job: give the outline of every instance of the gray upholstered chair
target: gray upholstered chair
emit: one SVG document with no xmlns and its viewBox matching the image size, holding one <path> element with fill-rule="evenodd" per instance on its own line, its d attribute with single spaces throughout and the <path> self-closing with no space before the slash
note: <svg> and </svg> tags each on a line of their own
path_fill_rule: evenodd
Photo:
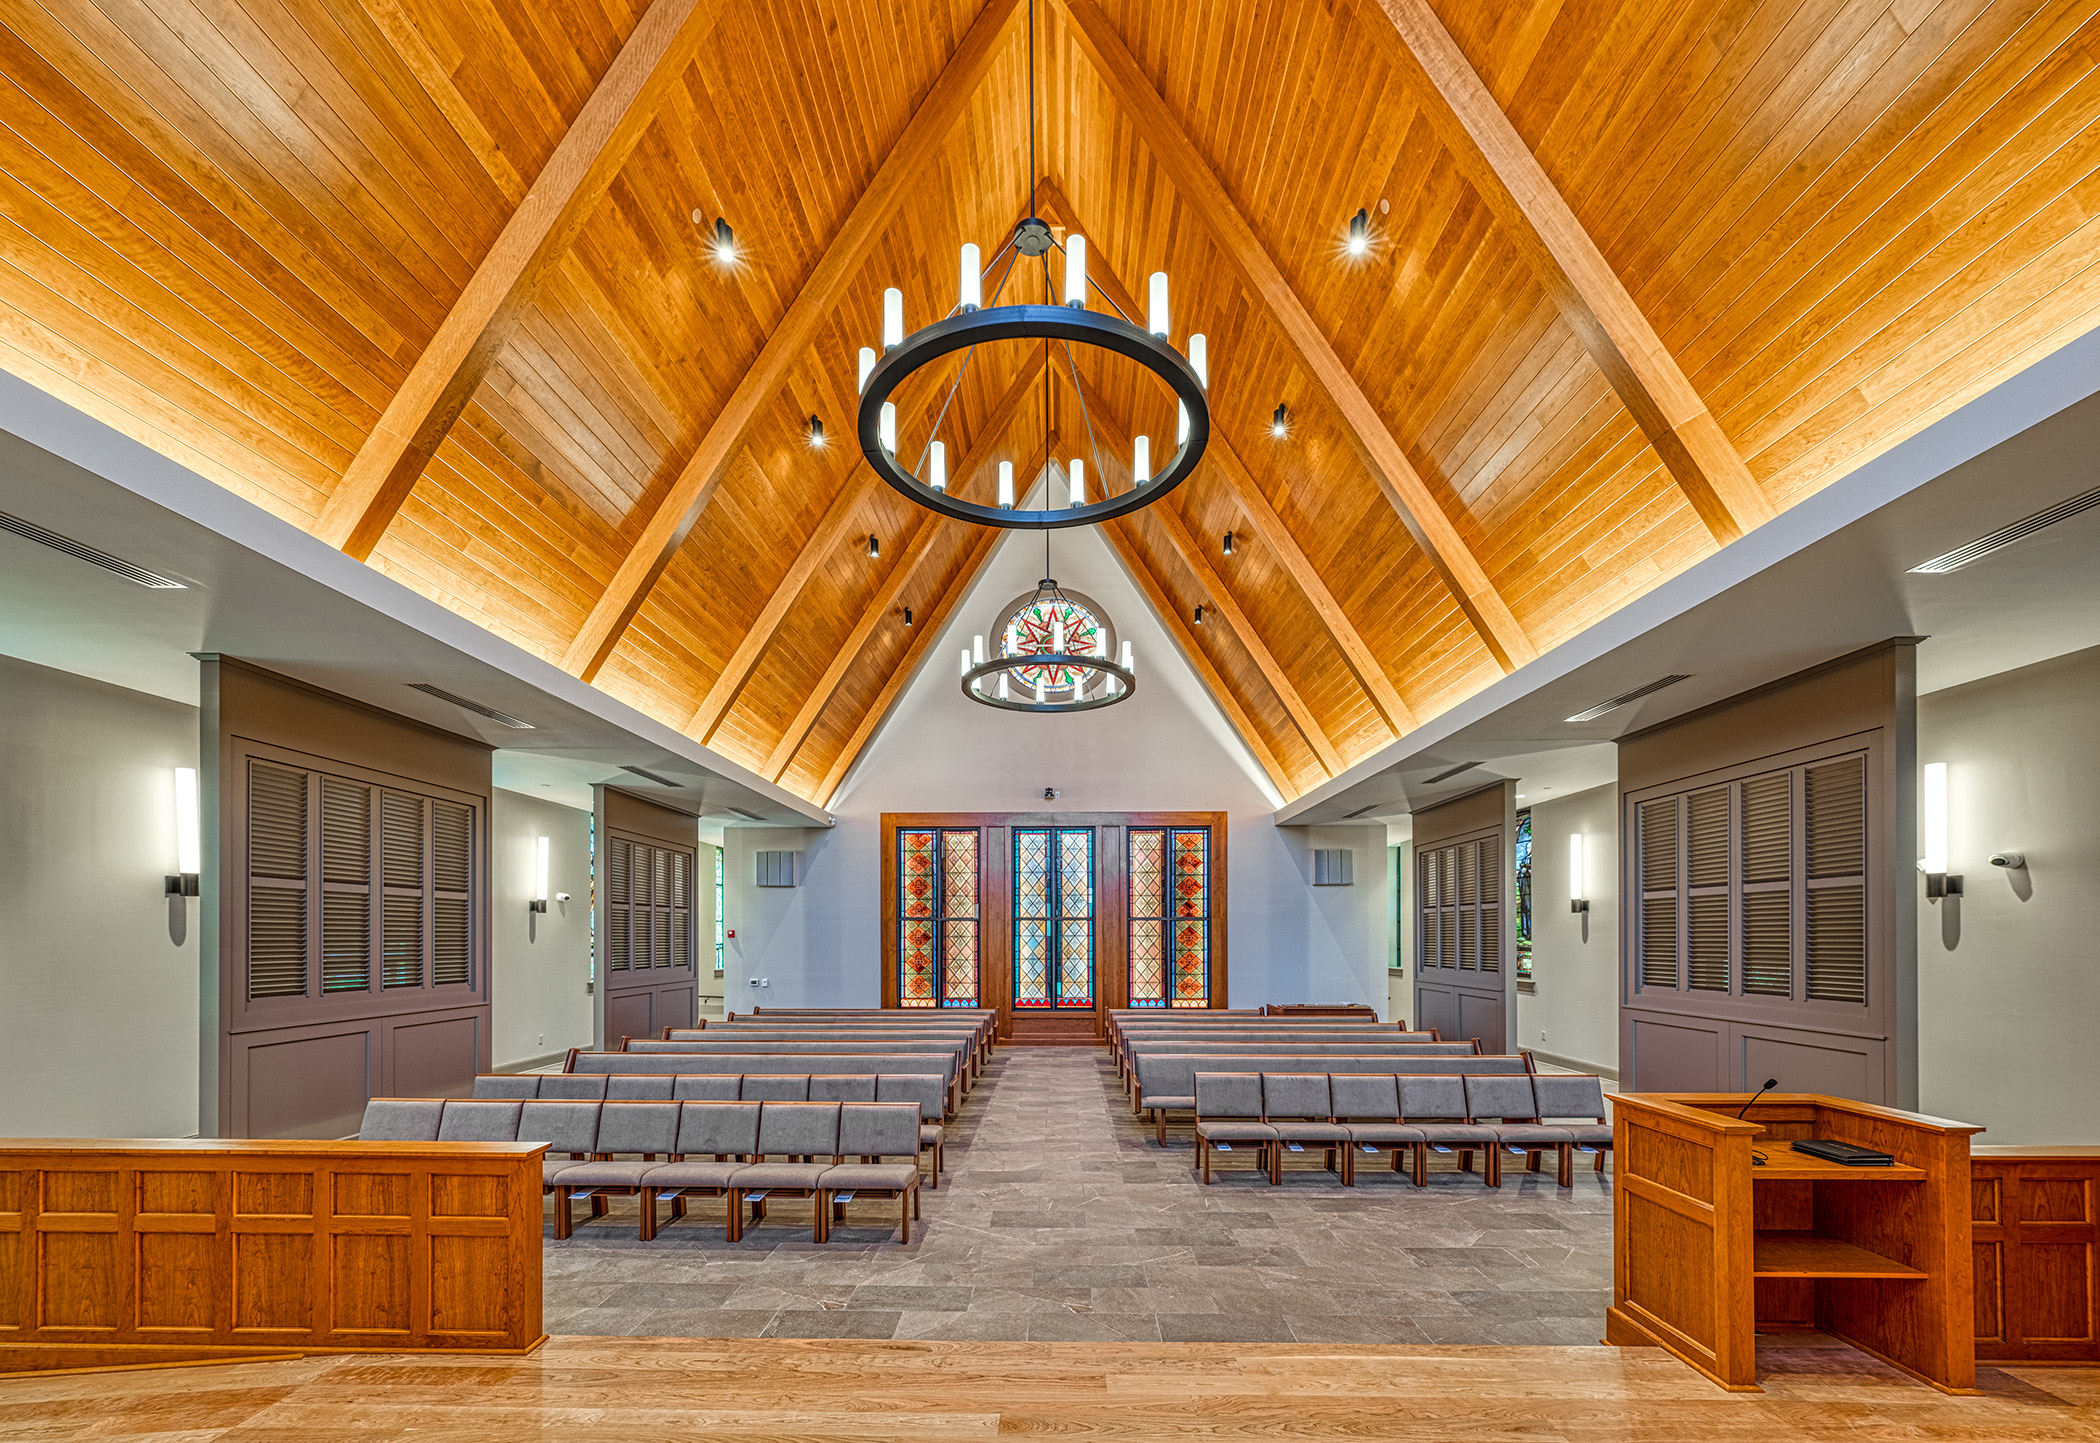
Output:
<svg viewBox="0 0 2100 1443">
<path fill-rule="evenodd" d="M 451 1099 L 445 1102 L 436 1140 L 446 1142 L 510 1142 L 516 1140 L 522 1102 L 518 1100 L 473 1100 Z"/>
<path fill-rule="evenodd" d="M 1307 1142 L 1321 1147 L 1326 1169 L 1339 1175 L 1347 1165 L 1348 1130 L 1333 1121 L 1328 1075 L 1323 1072 L 1262 1072 L 1263 1118 L 1274 1131 L 1276 1142 L 1269 1149 L 1270 1183 L 1281 1185 L 1284 1154 L 1302 1150 Z"/>
<path fill-rule="evenodd" d="M 809 1094 L 809 1078 L 807 1074 L 769 1074 L 747 1073 L 743 1075 L 740 1100 L 768 1102 L 792 1102 L 807 1101 Z"/>
<path fill-rule="evenodd" d="M 681 1102 L 694 1101 L 739 1101 L 743 1077 L 739 1074 L 679 1074 L 674 1078 L 673 1099 Z"/>
<path fill-rule="evenodd" d="M 932 1189 L 938 1190 L 940 1175 L 945 1166 L 944 1153 L 945 1132 L 941 1119 L 945 1116 L 947 1090 L 943 1078 L 937 1074 L 902 1074 L 884 1073 L 877 1076 L 876 1100 L 884 1102 L 899 1101 L 916 1101 L 920 1107 L 920 1151 L 933 1153 Z"/>
<path fill-rule="evenodd" d="M 1492 1164 L 1486 1168 L 1488 1186 L 1501 1186 L 1501 1145 L 1524 1151 L 1510 1134 L 1513 1126 L 1537 1126 L 1536 1104 L 1530 1075 L 1485 1076 L 1467 1075 L 1464 1080 L 1468 1112 L 1476 1124 L 1491 1126 L 1495 1129 L 1498 1145 L 1487 1152 Z M 1528 1149 L 1530 1168 L 1536 1172 L 1540 1149 Z"/>
<path fill-rule="evenodd" d="M 538 1097 L 540 1078 L 537 1074 L 478 1074 L 474 1080 L 472 1094 L 473 1099 L 511 1099 L 528 1100 Z"/>
<path fill-rule="evenodd" d="M 745 1227 L 743 1207 L 748 1200 L 752 1224 L 764 1219 L 767 1199 L 772 1193 L 816 1198 L 823 1173 L 840 1162 L 838 1139 L 840 1103 L 764 1102 L 761 1111 L 756 1151 L 762 1159 L 732 1179 L 729 1208 L 730 1241 L 740 1241 Z M 824 1242 L 828 1236 L 828 1207 L 817 1206 L 813 1230 L 815 1242 Z M 781 1156 L 788 1160 L 768 1163 L 764 1158 Z"/>
<path fill-rule="evenodd" d="M 1496 1150 L 1498 1140 L 1492 1127 L 1472 1125 L 1465 1098 L 1464 1076 L 1453 1074 L 1398 1075 L 1397 1081 L 1402 1119 L 1422 1131 L 1424 1145 L 1415 1149 L 1413 1180 L 1417 1186 L 1427 1186 L 1427 1153 L 1432 1145 L 1444 1150 L 1456 1145 L 1462 1170 L 1470 1171 L 1473 1151 L 1482 1151 L 1486 1156 L 1485 1168 L 1492 1177 L 1498 1165 Z"/>
<path fill-rule="evenodd" d="M 1257 1073 L 1198 1072 L 1194 1074 L 1197 1166 L 1204 1184 L 1211 1183 L 1211 1150 L 1232 1151 L 1234 1144 L 1253 1143 L 1257 1169 L 1266 1166 L 1268 1148 L 1275 1146 L 1276 1130 L 1261 1119 L 1261 1076 Z"/>
<path fill-rule="evenodd" d="M 667 1102 L 672 1100 L 675 1075 L 614 1074 L 607 1077 L 606 1101 L 636 1101 Z"/>
<path fill-rule="evenodd" d="M 540 1075 L 537 1097 L 541 1100 L 584 1101 L 604 1101 L 609 1077 L 605 1074 L 579 1074 L 565 1073 Z"/>
<path fill-rule="evenodd" d="M 532 1101 L 523 1102 L 516 1138 L 519 1142 L 546 1143 L 549 1150 L 543 1159 L 543 1192 L 551 1190 L 558 1173 L 596 1152 L 599 1115 L 602 1104 L 591 1101 Z"/>
<path fill-rule="evenodd" d="M 808 1101 L 872 1103 L 877 1101 L 877 1080 L 875 1074 L 812 1074 L 808 1080 Z"/>
<path fill-rule="evenodd" d="M 843 1156 L 860 1159 L 829 1168 L 819 1180 L 818 1211 L 827 1221 L 820 1242 L 828 1239 L 830 1222 L 844 1222 L 844 1204 L 866 1194 L 899 1200 L 901 1242 L 910 1243 L 910 1223 L 919 1213 L 919 1110 L 916 1103 L 847 1103 L 840 1108 L 838 1147 Z M 887 1157 L 903 1158 L 904 1162 L 884 1162 Z"/>
<path fill-rule="evenodd" d="M 1390 1152 L 1393 1172 L 1401 1171 L 1402 1157 L 1425 1142 L 1420 1129 L 1401 1123 L 1396 1076 L 1379 1074 L 1331 1074 L 1328 1081 L 1335 1119 L 1346 1127 L 1349 1138 L 1343 1175 L 1344 1186 L 1354 1186 L 1357 1152 Z"/>
<path fill-rule="evenodd" d="M 657 1164 L 656 1159 L 674 1152 L 681 1106 L 671 1102 L 636 1102 L 608 1101 L 601 1107 L 596 1155 L 592 1160 L 571 1165 L 555 1173 L 556 1238 L 567 1238 L 572 1230 L 570 1204 L 578 1194 L 590 1196 L 593 1218 L 605 1215 L 608 1196 L 638 1193 L 644 1176 Z M 639 1236 L 645 1241 L 655 1236 L 654 1210 L 643 1210 Z"/>
<path fill-rule="evenodd" d="M 1540 1125 L 1498 1128 L 1508 1146 L 1535 1144 L 1553 1147 L 1558 1155 L 1557 1183 L 1564 1188 L 1573 1186 L 1573 1151 L 1579 1147 L 1595 1152 L 1595 1171 L 1603 1172 L 1606 1153 L 1613 1148 L 1613 1129 L 1607 1124 L 1601 1079 L 1594 1075 L 1542 1074 L 1531 1078 Z"/>
<path fill-rule="evenodd" d="M 387 1141 L 428 1142 L 437 1141 L 445 1099 L 374 1098 L 368 1101 L 358 1135 L 358 1141 Z"/>
<path fill-rule="evenodd" d="M 735 1213 L 729 1190 L 732 1180 L 749 1166 L 749 1161 L 757 1152 L 761 1104 L 754 1102 L 708 1100 L 683 1103 L 675 1148 L 677 1159 L 644 1173 L 640 1193 L 640 1207 L 653 1221 L 660 1196 L 672 1196 L 674 1220 L 685 1217 L 688 1195 L 718 1196 L 725 1200 L 725 1237 L 733 1236 Z"/>
</svg>

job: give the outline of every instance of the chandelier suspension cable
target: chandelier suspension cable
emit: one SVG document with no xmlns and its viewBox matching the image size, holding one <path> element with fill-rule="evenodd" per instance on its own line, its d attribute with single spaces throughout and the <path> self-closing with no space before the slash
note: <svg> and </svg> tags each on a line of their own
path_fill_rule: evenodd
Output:
<svg viewBox="0 0 2100 1443">
<path fill-rule="evenodd" d="M 962 367 L 951 384 L 934 423 L 911 474 L 915 479 L 924 466 L 964 377 L 973 361 L 978 348 L 973 345 L 969 349 Z M 990 304 L 996 307 L 1020 255 L 1011 237 L 980 274 L 980 279 L 998 265 L 1000 257 L 1010 255 L 1007 264 L 992 292 Z M 961 307 L 959 303 L 949 314 Z"/>
<path fill-rule="evenodd" d="M 1108 493 L 1107 478 L 1100 459 L 1098 440 L 1093 430 L 1084 396 L 1084 390 L 1069 341 L 1063 343 L 1089 444 L 1096 472 L 1096 482 L 1105 497 Z"/>
</svg>

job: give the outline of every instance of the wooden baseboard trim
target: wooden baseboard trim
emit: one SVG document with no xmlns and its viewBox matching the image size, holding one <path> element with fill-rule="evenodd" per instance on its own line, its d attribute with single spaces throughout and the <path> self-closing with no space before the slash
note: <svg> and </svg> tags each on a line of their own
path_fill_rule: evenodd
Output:
<svg viewBox="0 0 2100 1443">
<path fill-rule="evenodd" d="M 295 1360 L 307 1356 L 304 1351 L 227 1349 L 215 1349 L 206 1347 L 39 1344 L 0 1343 L 0 1375 L 8 1378 L 142 1370 L 256 1362 Z"/>
</svg>

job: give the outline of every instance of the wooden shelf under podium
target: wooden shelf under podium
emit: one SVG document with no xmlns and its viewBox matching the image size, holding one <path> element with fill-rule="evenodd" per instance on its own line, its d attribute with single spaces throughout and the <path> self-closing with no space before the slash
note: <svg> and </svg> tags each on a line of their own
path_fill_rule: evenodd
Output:
<svg viewBox="0 0 2100 1443">
<path fill-rule="evenodd" d="M 1974 1393 L 1975 1337 L 1970 1248 L 1969 1138 L 1979 1127 L 1816 1094 L 1627 1094 L 1614 1097 L 1615 1201 L 1615 1303 L 1607 1313 L 1606 1342 L 1664 1347 L 1730 1391 L 1757 1391 L 1756 1339 L 1761 1323 L 1769 1331 L 1817 1328 L 1950 1393 Z M 1792 1140 L 1831 1138 L 1891 1154 L 1891 1167 L 1850 1167 L 1790 1149 Z"/>
<path fill-rule="evenodd" d="M 1920 1270 L 1842 1240 L 1811 1232 L 1784 1230 L 1765 1230 L 1754 1233 L 1753 1274 L 1760 1278 L 1847 1278 L 1922 1279 L 1929 1276 Z"/>
</svg>

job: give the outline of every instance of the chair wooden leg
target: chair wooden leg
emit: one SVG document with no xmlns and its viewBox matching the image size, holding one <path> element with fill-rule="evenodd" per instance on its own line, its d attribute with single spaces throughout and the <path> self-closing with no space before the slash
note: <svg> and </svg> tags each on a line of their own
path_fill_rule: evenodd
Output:
<svg viewBox="0 0 2100 1443">
<path fill-rule="evenodd" d="M 640 1241 L 650 1241 L 655 1238 L 657 1229 L 657 1193 L 655 1189 L 644 1186 L 637 1190 L 639 1206 L 638 1237 Z"/>
<path fill-rule="evenodd" d="M 1354 1187 L 1354 1143 L 1342 1145 L 1340 1149 L 1340 1165 L 1339 1170 L 1343 1187 Z"/>
<path fill-rule="evenodd" d="M 1280 1185 L 1281 1180 L 1283 1145 L 1280 1139 L 1267 1143 L 1268 1149 L 1269 1182 L 1273 1186 Z"/>
<path fill-rule="evenodd" d="M 1491 1145 L 1483 1151 L 1483 1180 L 1486 1187 L 1501 1188 L 1502 1150 L 1498 1145 Z"/>
<path fill-rule="evenodd" d="M 1414 1153 L 1413 1162 L 1413 1184 L 1418 1187 L 1426 1187 L 1428 1144 L 1424 1142 L 1411 1144 Z"/>
<path fill-rule="evenodd" d="M 743 1231 L 742 1224 L 743 1200 L 741 1191 L 733 1188 L 725 1190 L 725 1240 L 732 1243 L 741 1241 Z"/>
<path fill-rule="evenodd" d="M 1209 1140 L 1199 1135 L 1197 1145 L 1202 1183 L 1207 1186 L 1211 1184 L 1211 1161 Z"/>
<path fill-rule="evenodd" d="M 900 1200 L 900 1243 L 907 1246 L 910 1242 L 910 1226 L 913 1209 L 912 1205 L 916 1197 L 915 1191 L 910 1191 L 910 1196 Z"/>
<path fill-rule="evenodd" d="M 1539 1172 L 1541 1163 L 1541 1154 L 1539 1150 L 1534 1149 L 1527 1152 L 1527 1171 Z"/>
<path fill-rule="evenodd" d="M 1154 1108 L 1152 1112 L 1155 1123 L 1156 1137 L 1156 1144 L 1162 1148 L 1166 1147 L 1164 1109 Z"/>
<path fill-rule="evenodd" d="M 1557 1160 L 1556 1179 L 1558 1187 L 1567 1188 L 1572 1187 L 1573 1177 L 1573 1143 L 1562 1142 L 1557 1149 Z"/>
<path fill-rule="evenodd" d="M 1473 1152 L 1469 1149 L 1462 1149 L 1459 1154 L 1459 1170 L 1471 1173 L 1473 1169 Z"/>
<path fill-rule="evenodd" d="M 913 1189 L 911 1195 L 911 1214 L 914 1219 L 918 1219 L 921 1215 L 920 1196 L 918 1189 Z"/>
<path fill-rule="evenodd" d="M 570 1203 L 571 1189 L 565 1186 L 555 1188 L 555 1238 L 566 1239 L 570 1237 L 573 1229 L 573 1221 Z"/>
<path fill-rule="evenodd" d="M 822 1244 L 828 1241 L 831 1215 L 831 1192 L 819 1188 L 813 1194 L 813 1242 Z"/>
<path fill-rule="evenodd" d="M 1594 1171 L 1600 1174 L 1604 1172 L 1607 1146 L 1599 1146 L 1595 1152 Z"/>
</svg>

